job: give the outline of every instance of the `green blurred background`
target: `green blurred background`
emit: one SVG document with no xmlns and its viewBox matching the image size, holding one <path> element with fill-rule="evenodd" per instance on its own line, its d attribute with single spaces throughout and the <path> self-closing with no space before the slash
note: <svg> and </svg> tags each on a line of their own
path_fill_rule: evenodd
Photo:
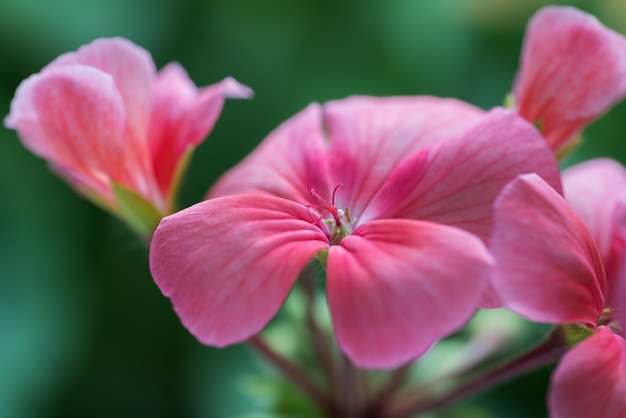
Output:
<svg viewBox="0 0 626 418">
<path fill-rule="evenodd" d="M 62 53 L 74 50 L 98 37 L 123 36 L 150 50 L 159 69 L 169 61 L 180 61 L 197 85 L 208 85 L 230 75 L 256 90 L 252 101 L 228 101 L 215 130 L 195 154 L 180 197 L 181 207 L 198 202 L 217 176 L 245 156 L 269 131 L 313 101 L 323 101 L 359 94 L 384 96 L 427 94 L 457 97 L 487 109 L 500 104 L 511 86 L 527 19 L 546 2 L 523 0 L 391 0 L 385 1 L 277 0 L 0 0 L 0 116 L 8 114 L 10 101 L 19 82 Z M 156 417 L 226 418 L 263 408 L 238 391 L 240 376 L 255 372 L 259 365 L 243 346 L 220 350 L 199 345 L 180 325 L 171 308 L 152 281 L 147 264 L 147 249 L 118 222 L 75 195 L 69 187 L 51 174 L 45 163 L 22 148 L 14 132 L 1 128 L 0 137 L 0 417 Z M 465 403 L 463 417 L 545 417 L 544 396 L 550 370 L 543 370 Z M 586 131 L 587 141 L 568 162 L 599 156 L 611 156 L 625 162 L 626 108 L 622 103 Z M 566 2 L 593 13 L 612 28 L 626 34 L 626 3 L 620 0 Z"/>
</svg>

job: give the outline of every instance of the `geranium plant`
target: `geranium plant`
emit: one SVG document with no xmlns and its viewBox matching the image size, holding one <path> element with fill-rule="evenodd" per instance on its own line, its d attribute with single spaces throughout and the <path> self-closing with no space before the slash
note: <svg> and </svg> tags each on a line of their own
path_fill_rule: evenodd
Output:
<svg viewBox="0 0 626 418">
<path fill-rule="evenodd" d="M 275 416 L 401 418 L 438 410 L 462 398 L 542 366 L 556 363 L 546 400 L 550 418 L 626 418 L 626 238 L 626 170 L 616 161 L 600 158 L 560 171 L 559 162 L 580 142 L 582 130 L 626 95 L 626 38 L 602 25 L 596 18 L 571 7 L 545 7 L 529 23 L 508 108 L 481 109 L 460 100 L 428 96 L 352 97 L 308 106 L 273 130 L 245 159 L 222 175 L 199 204 L 177 209 L 176 194 L 190 155 L 214 126 L 226 98 L 250 98 L 253 92 L 231 78 L 198 90 L 178 63 L 157 72 L 147 51 L 122 38 L 101 39 L 58 58 L 19 86 L 4 125 L 16 131 L 26 147 L 41 157 L 79 193 L 124 220 L 150 246 L 149 265 L 155 283 L 170 301 L 183 326 L 202 344 L 219 347 L 245 342 L 281 371 L 284 378 L 305 396 L 300 404 L 287 411 L 280 402 L 269 403 Z M 509 310 L 530 321 L 554 325 L 546 339 L 522 355 L 501 361 L 499 349 L 506 341 L 490 338 L 487 331 L 464 328 L 477 312 L 497 308 Z M 449 368 L 422 384 L 412 380 L 411 364 L 435 355 L 447 338 L 464 330 L 474 336 Z M 290 336 L 288 345 L 276 330 Z"/>
</svg>

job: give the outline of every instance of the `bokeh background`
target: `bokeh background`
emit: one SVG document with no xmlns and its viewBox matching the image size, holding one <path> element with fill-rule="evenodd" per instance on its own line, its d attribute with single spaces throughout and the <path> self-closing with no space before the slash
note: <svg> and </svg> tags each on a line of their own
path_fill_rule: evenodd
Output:
<svg viewBox="0 0 626 418">
<path fill-rule="evenodd" d="M 250 101 L 228 101 L 214 131 L 195 154 L 180 196 L 181 208 L 199 201 L 217 176 L 245 156 L 269 131 L 313 101 L 322 102 L 355 94 L 384 96 L 426 94 L 457 97 L 486 109 L 501 104 L 513 81 L 526 21 L 545 1 L 532 0 L 393 0 L 381 1 L 333 0 L 0 0 L 0 115 L 5 116 L 18 83 L 59 55 L 100 37 L 123 36 L 151 51 L 158 68 L 173 60 L 181 63 L 200 87 L 231 76 L 255 89 L 256 97 Z M 0 127 L 0 418 L 58 417 L 152 417 L 228 418 L 263 410 L 263 404 L 243 393 L 239 379 L 258 370 L 259 364 L 244 346 L 219 350 L 199 345 L 180 325 L 169 304 L 153 283 L 147 266 L 147 248 L 114 219 L 78 197 L 67 185 L 51 174 L 45 163 L 24 150 L 14 132 Z M 544 397 L 549 367 L 463 403 L 454 416 L 473 417 L 545 417 Z M 567 162 L 607 155 L 626 162 L 626 106 L 622 103 L 584 132 L 587 141 Z M 626 34 L 626 3 L 621 0 L 563 1 L 593 13 L 609 26 Z"/>
</svg>

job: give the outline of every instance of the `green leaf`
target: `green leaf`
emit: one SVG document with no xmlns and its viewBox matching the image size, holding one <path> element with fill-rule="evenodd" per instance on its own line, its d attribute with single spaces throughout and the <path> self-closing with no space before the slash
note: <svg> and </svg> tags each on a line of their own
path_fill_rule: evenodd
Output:
<svg viewBox="0 0 626 418">
<path fill-rule="evenodd" d="M 113 203 L 109 201 L 104 197 L 93 191 L 87 188 L 76 187 L 77 192 L 80 196 L 85 198 L 90 201 L 98 207 L 114 215 L 119 216 L 117 209 L 113 205 Z"/>
<path fill-rule="evenodd" d="M 584 325 L 580 324 L 573 323 L 571 324 L 564 324 L 559 326 L 563 334 L 567 348 L 571 348 L 584 340 L 593 334 L 594 330 Z"/>
<path fill-rule="evenodd" d="M 154 205 L 132 190 L 115 182 L 111 182 L 116 201 L 118 205 L 119 215 L 133 230 L 143 238 L 147 238 L 151 237 L 154 231 L 163 217 L 164 216 Z"/>
<path fill-rule="evenodd" d="M 508 109 L 513 109 L 515 106 L 515 97 L 513 93 L 511 92 L 509 92 L 505 97 L 504 101 L 503 106 Z"/>
</svg>

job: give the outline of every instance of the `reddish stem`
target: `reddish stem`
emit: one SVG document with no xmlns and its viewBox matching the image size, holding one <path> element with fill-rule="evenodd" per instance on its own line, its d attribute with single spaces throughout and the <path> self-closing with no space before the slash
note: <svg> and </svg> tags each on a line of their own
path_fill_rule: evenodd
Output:
<svg viewBox="0 0 626 418">
<path fill-rule="evenodd" d="M 250 338 L 247 343 L 252 347 L 269 361 L 295 384 L 323 411 L 329 416 L 335 416 L 335 407 L 329 398 L 324 392 L 320 390 L 318 386 L 312 382 L 306 374 L 287 359 L 272 349 L 259 334 Z"/>
<path fill-rule="evenodd" d="M 394 393 L 404 384 L 409 373 L 410 372 L 412 363 L 411 363 L 393 371 L 388 379 L 368 403 L 367 410 L 369 415 L 367 416 L 375 417 L 379 416 L 380 412 L 384 410 Z"/>
<path fill-rule="evenodd" d="M 440 397 L 428 398 L 424 399 L 424 390 L 413 391 L 409 396 L 402 397 L 407 400 L 401 403 L 382 416 L 386 418 L 407 418 L 417 414 L 435 410 L 453 403 L 463 398 L 543 366 L 558 360 L 565 350 L 566 343 L 559 328 L 557 328 L 548 339 L 526 353 L 483 374 L 467 379 L 450 392 Z"/>
<path fill-rule="evenodd" d="M 306 302 L 306 320 L 309 329 L 316 356 L 322 367 L 328 383 L 332 385 L 333 379 L 333 360 L 331 350 L 322 330 L 316 320 L 314 311 L 316 294 L 315 295 L 314 278 L 313 273 L 310 266 L 306 266 L 301 275 L 301 283 Z"/>
</svg>

